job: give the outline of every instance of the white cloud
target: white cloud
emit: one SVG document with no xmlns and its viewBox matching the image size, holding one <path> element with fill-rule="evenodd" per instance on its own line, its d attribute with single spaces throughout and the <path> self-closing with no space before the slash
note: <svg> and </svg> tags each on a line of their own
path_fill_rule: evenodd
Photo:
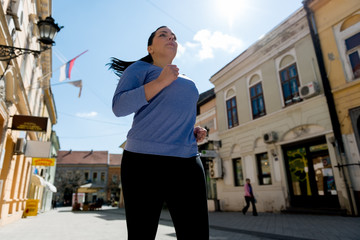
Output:
<svg viewBox="0 0 360 240">
<path fill-rule="evenodd" d="M 187 50 L 192 51 L 196 51 L 195 55 L 201 60 L 209 59 L 214 58 L 214 50 L 220 50 L 229 53 L 233 53 L 243 47 L 243 42 L 239 39 L 229 35 L 222 33 L 218 31 L 212 32 L 208 30 L 204 29 L 199 31 L 195 34 L 193 38 L 194 42 L 187 42 L 181 46 L 181 52 L 180 56 L 184 55 Z"/>
<path fill-rule="evenodd" d="M 176 53 L 177 57 L 180 57 L 185 53 L 186 47 L 185 47 L 179 43 L 178 42 L 177 55 Z"/>
<path fill-rule="evenodd" d="M 76 116 L 79 117 L 94 117 L 98 115 L 98 113 L 93 111 L 94 112 L 82 113 L 77 113 Z"/>
</svg>

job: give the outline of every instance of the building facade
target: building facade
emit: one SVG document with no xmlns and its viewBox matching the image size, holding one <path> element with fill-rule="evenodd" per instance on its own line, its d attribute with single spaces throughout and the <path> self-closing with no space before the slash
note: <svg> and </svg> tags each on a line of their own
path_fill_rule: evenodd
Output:
<svg viewBox="0 0 360 240">
<path fill-rule="evenodd" d="M 217 179 L 222 177 L 222 161 L 219 155 L 219 150 L 221 143 L 218 134 L 218 130 L 216 118 L 216 96 L 213 88 L 199 95 L 199 99 L 197 103 L 197 114 L 195 126 L 200 126 L 207 129 L 207 136 L 202 142 L 198 143 L 199 152 L 201 153 L 201 157 L 204 167 L 207 181 L 208 207 L 209 211 L 214 211 L 219 210 L 217 195 L 216 180 Z"/>
<path fill-rule="evenodd" d="M 122 207 L 124 206 L 123 195 L 122 196 L 121 185 L 121 180 L 120 176 L 121 166 L 122 154 L 110 154 L 109 158 L 108 173 L 107 197 L 106 200 L 112 203 L 113 207 L 115 205 Z"/>
<path fill-rule="evenodd" d="M 220 209 L 226 211 L 240 211 L 245 204 L 243 189 L 245 178 L 250 178 L 254 189 L 258 210 L 265 212 L 276 212 L 293 209 L 330 209 L 334 211 L 350 212 L 350 203 L 344 179 L 337 166 L 338 158 L 334 144 L 334 135 L 315 52 L 305 11 L 302 7 L 219 71 L 212 76 L 210 80 L 215 86 L 218 135 L 221 140 L 220 157 L 222 161 L 223 177 L 216 181 L 217 193 Z"/>
<path fill-rule="evenodd" d="M 351 199 L 352 213 L 358 216 L 360 205 L 360 157 L 359 153 L 360 147 L 360 2 L 348 0 L 343 1 L 337 0 L 311 0 L 309 1 L 304 1 L 304 5 L 308 10 L 308 17 L 314 29 L 314 40 L 318 45 L 319 57 L 323 62 L 324 79 L 329 82 L 329 90 L 334 100 L 333 106 L 335 118 L 338 122 L 339 137 L 338 142 L 340 148 L 339 152 L 343 153 L 342 159 L 338 164 L 347 180 L 347 186 Z"/>
<path fill-rule="evenodd" d="M 120 167 L 122 156 L 121 154 L 109 154 L 108 151 L 70 151 L 58 151 L 57 156 L 56 176 L 55 181 L 55 187 L 57 188 L 56 199 L 59 206 L 72 206 L 74 203 L 74 196 L 78 191 L 81 186 L 86 185 L 89 191 L 85 193 L 84 202 L 93 203 L 100 201 L 104 203 L 111 202 L 111 198 L 113 197 L 115 201 L 121 202 L 120 180 Z"/>
<path fill-rule="evenodd" d="M 10 59 L 0 58 L 0 65 L 0 225 L 8 224 L 21 218 L 26 205 L 26 199 L 39 199 L 39 209 L 47 209 L 45 202 L 48 202 L 52 195 L 47 196 L 43 202 L 44 193 L 52 186 L 50 182 L 53 177 L 46 167 L 38 167 L 32 166 L 32 158 L 25 155 L 26 141 L 51 142 L 52 126 L 57 120 L 55 105 L 50 87 L 51 70 L 52 66 L 51 61 L 52 54 L 51 49 L 38 55 L 26 54 Z M 39 50 L 37 21 L 51 15 L 51 0 L 40 1 L 22 0 L 3 0 L 0 7 L 0 45 Z M 11 125 L 15 115 L 21 115 L 47 118 L 47 129 L 40 132 L 11 130 Z M 33 172 L 40 173 L 42 171 L 43 177 Z"/>
</svg>

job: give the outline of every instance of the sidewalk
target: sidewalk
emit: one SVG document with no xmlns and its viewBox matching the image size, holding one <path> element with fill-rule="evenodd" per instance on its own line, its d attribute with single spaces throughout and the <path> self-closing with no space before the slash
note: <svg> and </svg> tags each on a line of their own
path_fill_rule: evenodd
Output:
<svg viewBox="0 0 360 240">
<path fill-rule="evenodd" d="M 321 240 L 328 239 L 351 240 L 360 239 L 360 218 L 335 216 L 325 216 L 261 213 L 256 218 L 249 213 L 245 216 L 240 212 L 213 212 L 209 213 L 210 219 L 210 240 L 255 240 L 278 239 L 296 240 L 305 239 L 317 239 Z M 127 236 L 124 209 L 113 208 L 104 206 L 102 210 L 97 211 L 77 212 L 72 212 L 70 207 L 61 208 L 40 214 L 35 217 L 29 217 L 7 225 L 0 227 L 0 239 L 23 240 L 71 240 L 75 239 L 80 240 L 108 240 L 119 239 L 126 240 Z M 175 233 L 169 213 L 163 210 L 161 217 L 156 240 L 176 240 Z M 141 231 L 141 225 L 138 230 Z"/>
<path fill-rule="evenodd" d="M 243 239 L 282 239 L 286 240 L 315 239 L 323 240 L 327 239 L 332 240 L 360 240 L 360 217 L 325 216 L 321 215 L 284 214 L 282 213 L 259 213 L 259 216 L 255 217 L 250 212 L 245 216 L 240 212 L 209 212 L 210 224 L 210 235 L 216 231 L 221 231 L 224 233 L 224 238 L 209 238 L 212 239 L 240 239 L 240 238 L 226 238 L 225 236 L 230 236 L 230 233 L 246 235 L 249 238 L 241 238 Z M 163 212 L 161 219 L 171 221 L 168 212 Z"/>
</svg>

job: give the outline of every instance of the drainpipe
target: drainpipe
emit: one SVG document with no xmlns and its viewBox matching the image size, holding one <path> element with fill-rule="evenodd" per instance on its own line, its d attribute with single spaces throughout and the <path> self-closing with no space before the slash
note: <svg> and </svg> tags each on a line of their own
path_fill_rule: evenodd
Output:
<svg viewBox="0 0 360 240">
<path fill-rule="evenodd" d="M 334 100 L 329 80 L 326 72 L 320 41 L 317 30 L 314 15 L 308 5 L 312 0 L 305 0 L 302 2 L 306 12 L 308 23 L 313 44 L 315 52 L 319 67 L 321 78 L 323 84 L 324 92 L 326 99 L 334 134 L 335 140 L 335 145 L 339 155 L 340 159 L 340 164 L 336 167 L 339 167 L 343 173 L 347 194 L 349 198 L 349 202 L 352 216 L 356 216 L 354 205 L 354 197 L 352 189 L 351 182 L 347 169 L 343 169 L 346 167 L 346 158 L 342 136 L 340 128 L 340 125 L 337 114 Z"/>
</svg>

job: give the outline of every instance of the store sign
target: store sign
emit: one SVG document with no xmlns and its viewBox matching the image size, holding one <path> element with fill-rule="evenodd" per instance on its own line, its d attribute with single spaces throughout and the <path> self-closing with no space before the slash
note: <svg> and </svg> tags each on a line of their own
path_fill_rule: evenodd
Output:
<svg viewBox="0 0 360 240">
<path fill-rule="evenodd" d="M 26 147 L 25 154 L 26 157 L 41 158 L 48 158 L 50 155 L 51 146 L 51 142 L 47 142 L 37 141 L 28 140 L 26 143 Z"/>
<path fill-rule="evenodd" d="M 38 211 L 39 199 L 30 199 L 26 200 L 26 207 L 23 214 L 24 214 L 24 217 L 31 216 L 36 216 Z"/>
<path fill-rule="evenodd" d="M 12 119 L 12 125 L 11 129 L 13 130 L 30 131 L 40 131 L 44 132 L 47 131 L 47 127 L 48 119 L 47 117 L 38 117 L 22 115 L 14 115 Z"/>
<path fill-rule="evenodd" d="M 35 166 L 54 166 L 55 164 L 55 160 L 57 159 L 53 158 L 32 158 L 32 165 Z"/>
</svg>

